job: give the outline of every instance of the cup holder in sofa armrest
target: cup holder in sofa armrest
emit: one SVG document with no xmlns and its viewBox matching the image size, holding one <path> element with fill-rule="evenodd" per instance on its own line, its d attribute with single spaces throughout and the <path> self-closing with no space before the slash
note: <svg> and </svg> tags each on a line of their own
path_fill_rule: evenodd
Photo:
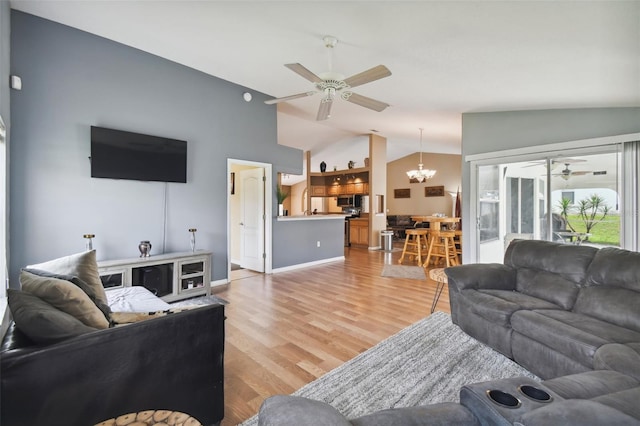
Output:
<svg viewBox="0 0 640 426">
<path fill-rule="evenodd" d="M 548 403 L 553 401 L 553 397 L 549 393 L 542 389 L 533 386 L 527 385 L 522 385 L 518 387 L 519 391 L 527 397 L 535 401 L 539 402 Z"/>
<path fill-rule="evenodd" d="M 511 394 L 498 390 L 487 390 L 486 393 L 489 399 L 493 402 L 501 406 L 509 408 L 519 408 L 521 405 L 521 401 L 517 398 Z"/>
</svg>

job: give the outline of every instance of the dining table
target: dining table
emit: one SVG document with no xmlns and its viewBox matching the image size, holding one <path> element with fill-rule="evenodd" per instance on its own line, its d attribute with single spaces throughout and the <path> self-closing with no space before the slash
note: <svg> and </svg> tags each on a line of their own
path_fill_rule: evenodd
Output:
<svg viewBox="0 0 640 426">
<path fill-rule="evenodd" d="M 462 218 L 458 217 L 446 217 L 427 215 L 417 215 L 415 216 L 411 216 L 411 218 L 416 224 L 423 223 L 429 223 L 429 229 L 436 230 L 440 230 L 443 224 L 449 225 L 452 224 L 458 224 Z"/>
</svg>

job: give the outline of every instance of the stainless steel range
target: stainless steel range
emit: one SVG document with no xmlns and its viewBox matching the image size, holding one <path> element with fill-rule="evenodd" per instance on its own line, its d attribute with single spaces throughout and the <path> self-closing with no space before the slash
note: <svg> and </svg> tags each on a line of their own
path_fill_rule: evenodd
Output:
<svg viewBox="0 0 640 426">
<path fill-rule="evenodd" d="M 342 213 L 346 215 L 345 218 L 345 229 L 344 246 L 346 247 L 350 246 L 350 230 L 349 221 L 350 219 L 360 217 L 360 212 L 361 212 L 360 208 L 352 207 L 342 207 Z"/>
</svg>

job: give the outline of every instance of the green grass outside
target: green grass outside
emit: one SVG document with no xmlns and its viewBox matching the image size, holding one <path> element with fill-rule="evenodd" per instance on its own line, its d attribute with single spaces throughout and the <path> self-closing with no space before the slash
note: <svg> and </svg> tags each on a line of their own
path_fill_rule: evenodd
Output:
<svg viewBox="0 0 640 426">
<path fill-rule="evenodd" d="M 602 221 L 597 223 L 591 230 L 591 235 L 587 241 L 598 244 L 600 244 L 620 246 L 620 216 L 610 214 Z M 576 232 L 586 232 L 586 228 L 584 222 L 579 215 L 569 215 L 567 219 Z"/>
</svg>

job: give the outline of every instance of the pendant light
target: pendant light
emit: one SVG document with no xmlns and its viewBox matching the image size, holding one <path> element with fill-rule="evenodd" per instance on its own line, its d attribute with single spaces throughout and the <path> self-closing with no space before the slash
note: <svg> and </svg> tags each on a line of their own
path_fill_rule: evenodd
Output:
<svg viewBox="0 0 640 426">
<path fill-rule="evenodd" d="M 414 179 L 421 183 L 428 179 L 430 179 L 436 174 L 436 170 L 423 169 L 422 154 L 422 140 L 423 128 L 419 128 L 420 132 L 420 161 L 418 165 L 418 170 L 411 170 L 406 172 L 408 177 L 411 179 Z"/>
</svg>

